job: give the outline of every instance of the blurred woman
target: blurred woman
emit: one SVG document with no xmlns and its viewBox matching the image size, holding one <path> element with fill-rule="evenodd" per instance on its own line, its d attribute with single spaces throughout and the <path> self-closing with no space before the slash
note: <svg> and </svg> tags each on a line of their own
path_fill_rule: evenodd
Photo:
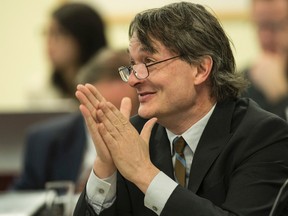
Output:
<svg viewBox="0 0 288 216">
<path fill-rule="evenodd" d="M 101 17 L 96 11 L 87 5 L 80 3 L 68 3 L 61 6 L 54 11 L 48 28 L 47 37 L 47 48 L 49 60 L 50 60 L 53 72 L 51 77 L 53 85 L 59 90 L 61 97 L 74 97 L 75 87 L 75 78 L 80 68 L 101 48 L 105 47 L 107 44 L 105 36 L 105 27 Z"/>
</svg>

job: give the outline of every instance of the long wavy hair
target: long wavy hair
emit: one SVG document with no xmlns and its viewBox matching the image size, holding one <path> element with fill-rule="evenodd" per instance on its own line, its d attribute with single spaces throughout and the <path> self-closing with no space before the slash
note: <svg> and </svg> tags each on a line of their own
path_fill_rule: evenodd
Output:
<svg viewBox="0 0 288 216">
<path fill-rule="evenodd" d="M 102 48 L 107 46 L 107 43 L 105 35 L 105 26 L 103 21 L 100 15 L 93 9 L 89 6 L 85 4 L 79 3 L 67 3 L 56 9 L 52 14 L 52 18 L 56 20 L 63 29 L 76 40 L 80 48 L 79 59 L 79 63 L 81 67 L 96 53 Z M 59 69 L 55 68 L 52 75 L 52 80 L 53 84 L 57 87 L 66 95 L 74 95 L 74 91 L 71 93 L 71 88 L 65 81 L 63 75 Z"/>
</svg>

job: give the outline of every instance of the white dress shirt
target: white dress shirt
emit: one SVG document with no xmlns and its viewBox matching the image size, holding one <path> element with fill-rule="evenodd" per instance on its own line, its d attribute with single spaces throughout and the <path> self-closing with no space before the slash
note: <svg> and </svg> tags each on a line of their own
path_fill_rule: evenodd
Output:
<svg viewBox="0 0 288 216">
<path fill-rule="evenodd" d="M 111 206 L 116 198 L 116 186 L 117 176 L 115 172 L 110 178 L 104 179 L 99 179 L 92 171 L 88 180 L 86 188 L 87 196 L 86 198 L 88 202 L 93 208 L 98 215 L 102 210 Z M 178 184 L 168 176 L 164 173 L 160 171 L 154 178 L 150 184 L 146 192 L 144 200 L 144 205 L 148 208 L 152 210 L 158 215 L 160 215 L 167 201 Z M 194 154 L 201 136 L 206 126 L 208 121 L 211 116 L 216 105 L 216 103 L 207 114 L 186 131 L 182 134 L 177 135 L 166 129 L 167 135 L 170 142 L 173 167 L 175 164 L 175 155 L 173 152 L 173 146 L 172 141 L 178 136 L 182 136 L 188 145 L 184 148 L 184 154 L 186 162 L 186 180 L 188 185 L 189 176 L 190 170 L 193 160 L 193 156 Z"/>
</svg>

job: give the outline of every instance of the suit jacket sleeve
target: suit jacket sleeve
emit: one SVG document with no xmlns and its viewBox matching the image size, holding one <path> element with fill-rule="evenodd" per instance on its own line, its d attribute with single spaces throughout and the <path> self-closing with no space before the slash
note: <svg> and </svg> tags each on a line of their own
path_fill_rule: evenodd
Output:
<svg viewBox="0 0 288 216">
<path fill-rule="evenodd" d="M 111 207 L 108 208 L 104 210 L 99 214 L 102 216 L 132 216 L 130 202 L 128 202 L 129 198 L 128 191 L 126 191 L 126 187 L 124 186 L 125 182 L 121 176 L 122 175 L 118 174 L 117 179 L 117 196 L 121 197 L 121 198 L 114 202 Z M 86 196 L 86 186 L 85 188 L 81 194 L 78 201 L 74 211 L 73 216 L 80 216 L 84 215 L 91 216 L 97 216 L 97 215 L 93 209 L 89 204 L 87 201 Z"/>
</svg>

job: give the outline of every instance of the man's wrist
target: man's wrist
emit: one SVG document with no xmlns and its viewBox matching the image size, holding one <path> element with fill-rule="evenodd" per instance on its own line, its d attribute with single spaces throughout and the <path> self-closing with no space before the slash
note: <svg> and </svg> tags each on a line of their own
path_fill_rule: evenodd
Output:
<svg viewBox="0 0 288 216">
<path fill-rule="evenodd" d="M 147 169 L 145 173 L 141 173 L 138 177 L 136 181 L 134 182 L 139 189 L 145 194 L 150 184 L 153 180 L 155 177 L 160 171 L 158 168 L 153 165 L 148 169 Z"/>
<path fill-rule="evenodd" d="M 94 162 L 93 169 L 94 174 L 99 178 L 102 179 L 107 178 L 112 175 L 116 172 L 116 168 L 114 164 L 115 163 L 110 163 L 110 164 L 106 162 L 101 161 L 99 158 L 96 158 Z"/>
</svg>

